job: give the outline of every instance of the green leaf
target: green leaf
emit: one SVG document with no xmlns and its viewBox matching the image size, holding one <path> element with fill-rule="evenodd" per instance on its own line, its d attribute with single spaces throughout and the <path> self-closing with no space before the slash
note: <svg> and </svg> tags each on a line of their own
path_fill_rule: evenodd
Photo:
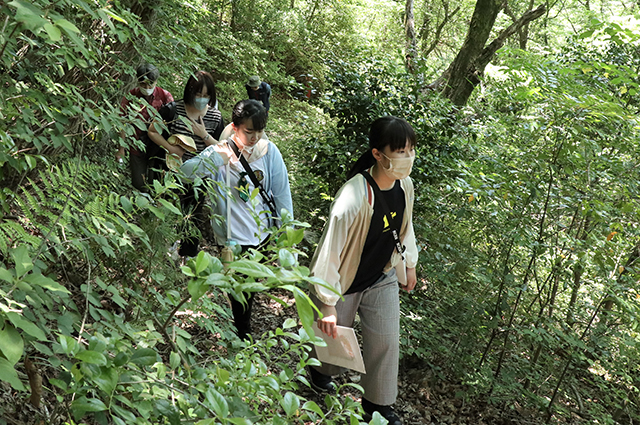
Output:
<svg viewBox="0 0 640 425">
<path fill-rule="evenodd" d="M 290 288 L 294 294 L 294 296 L 296 303 L 296 308 L 298 312 L 299 317 L 306 332 L 310 335 L 314 335 L 313 328 L 312 328 L 314 321 L 314 313 L 313 308 L 311 305 L 312 301 L 305 293 L 298 288 L 293 286 L 287 288 Z"/>
<path fill-rule="evenodd" d="M 136 202 L 135 200 L 137 206 L 142 209 L 147 208 L 149 204 L 149 200 L 147 197 L 140 195 L 139 194 L 136 198 Z"/>
<path fill-rule="evenodd" d="M 282 326 L 283 329 L 289 329 L 297 326 L 297 322 L 295 319 L 291 318 L 287 318 Z"/>
<path fill-rule="evenodd" d="M 78 349 L 78 345 L 77 341 L 73 338 L 66 335 L 60 335 L 59 337 L 59 341 L 62 349 L 64 353 L 69 355 L 70 354 L 74 352 Z"/>
<path fill-rule="evenodd" d="M 241 260 L 230 263 L 229 268 L 234 270 L 239 273 L 247 275 L 251 277 L 263 278 L 268 277 L 275 277 L 274 273 L 267 267 L 257 262 L 248 260 Z"/>
<path fill-rule="evenodd" d="M 272 419 L 272 421 L 271 425 L 289 425 L 287 421 L 278 416 L 274 416 Z"/>
<path fill-rule="evenodd" d="M 388 424 L 388 421 L 377 411 L 375 411 L 372 416 L 372 420 L 370 421 L 370 425 L 384 425 Z"/>
<path fill-rule="evenodd" d="M 119 377 L 117 370 L 113 368 L 103 368 L 102 373 L 96 377 L 94 375 L 93 380 L 98 387 L 99 388 L 108 395 L 111 396 L 117 385 Z"/>
<path fill-rule="evenodd" d="M 29 3 L 18 0 L 13 0 L 7 4 L 16 8 L 15 20 L 23 24 L 24 27 L 32 31 L 42 27 L 49 22 L 45 17 L 44 19 L 45 12 L 41 9 Z"/>
<path fill-rule="evenodd" d="M 14 326 L 21 329 L 29 335 L 41 341 L 45 341 L 47 339 L 45 333 L 35 324 L 17 313 L 13 312 L 9 312 L 5 314 Z"/>
<path fill-rule="evenodd" d="M 175 352 L 171 352 L 170 357 L 170 365 L 171 369 L 175 369 L 180 365 L 181 359 L 179 353 Z"/>
<path fill-rule="evenodd" d="M 250 419 L 242 418 L 228 418 L 227 421 L 233 424 L 238 425 L 251 425 L 254 423 L 249 420 Z"/>
<path fill-rule="evenodd" d="M 291 227 L 287 227 L 286 232 L 287 237 L 287 241 L 292 245 L 294 245 L 300 243 L 304 238 L 304 230 L 303 228 L 299 228 L 295 229 Z"/>
<path fill-rule="evenodd" d="M 33 341 L 31 344 L 37 351 L 46 356 L 53 357 L 54 353 L 49 346 Z"/>
<path fill-rule="evenodd" d="M 196 275 L 198 275 L 203 271 L 209 266 L 210 258 L 210 256 L 206 253 L 204 251 L 200 251 L 196 259 Z"/>
<path fill-rule="evenodd" d="M 9 283 L 13 283 L 14 277 L 12 273 L 8 270 L 3 267 L 0 267 L 0 280 L 5 281 Z"/>
<path fill-rule="evenodd" d="M 108 409 L 106 405 L 101 400 L 94 398 L 87 399 L 87 398 L 83 396 L 75 400 L 71 405 L 71 410 L 82 414 L 80 416 L 87 412 L 95 412 L 104 411 Z"/>
<path fill-rule="evenodd" d="M 205 294 L 209 288 L 209 286 L 203 280 L 199 279 L 193 279 L 188 284 L 188 291 L 192 298 L 192 302 L 197 300 Z"/>
<path fill-rule="evenodd" d="M 303 410 L 306 410 L 311 411 L 317 414 L 321 417 L 324 418 L 325 416 L 324 412 L 322 410 L 315 401 L 307 401 L 302 407 Z"/>
<path fill-rule="evenodd" d="M 52 279 L 45 276 L 39 273 L 35 273 L 25 276 L 24 280 L 29 283 L 40 286 L 46 289 L 57 292 L 61 292 L 69 294 L 71 293 L 64 287 Z"/>
<path fill-rule="evenodd" d="M 291 392 L 287 392 L 284 397 L 281 401 L 281 405 L 288 417 L 295 416 L 300 406 L 300 401 L 297 395 Z"/>
<path fill-rule="evenodd" d="M 179 216 L 183 216 L 181 212 L 175 205 L 168 201 L 164 199 L 159 199 L 159 202 L 166 208 L 173 213 Z"/>
<path fill-rule="evenodd" d="M 131 412 L 119 406 L 115 403 L 112 403 L 110 407 L 113 413 L 121 418 L 128 424 L 132 424 L 136 422 L 136 418 L 134 414 Z"/>
<path fill-rule="evenodd" d="M 142 348 L 135 351 L 131 357 L 130 362 L 139 365 L 143 366 L 147 366 L 155 364 L 157 360 L 157 353 L 153 349 L 147 348 Z"/>
<path fill-rule="evenodd" d="M 54 21 L 54 24 L 59 27 L 63 29 L 68 33 L 76 33 L 76 34 L 80 33 L 80 31 L 74 24 L 69 21 L 65 19 L 59 19 Z"/>
<path fill-rule="evenodd" d="M 108 9 L 106 8 L 100 9 L 113 19 L 128 25 L 128 23 L 126 20 L 119 16 L 114 13 Z"/>
<path fill-rule="evenodd" d="M 11 255 L 14 260 L 17 277 L 21 277 L 33 269 L 33 264 L 28 252 L 26 245 L 22 245 L 12 250 Z"/>
<path fill-rule="evenodd" d="M 192 271 L 190 267 L 187 265 L 182 265 L 181 268 L 182 273 L 186 275 L 186 276 L 195 277 L 195 275 Z"/>
<path fill-rule="evenodd" d="M 175 425 L 180 424 L 180 414 L 174 406 L 167 400 L 156 400 L 155 405 L 158 410 L 162 415 L 166 416 L 169 420 L 170 424 Z"/>
<path fill-rule="evenodd" d="M 216 370 L 216 374 L 218 378 L 218 381 L 222 383 L 226 383 L 228 382 L 230 377 L 230 373 L 228 370 L 218 367 Z"/>
<path fill-rule="evenodd" d="M 227 402 L 223 396 L 213 388 L 209 388 L 206 392 L 206 398 L 208 402 L 211 406 L 219 418 L 226 418 L 229 413 L 229 408 Z"/>
<path fill-rule="evenodd" d="M 18 377 L 17 373 L 12 364 L 6 359 L 0 356 L 0 380 L 9 383 L 16 391 L 26 391 L 26 389 Z"/>
<path fill-rule="evenodd" d="M 120 202 L 124 210 L 128 213 L 132 213 L 133 211 L 133 205 L 129 199 L 130 198 L 124 197 L 126 196 L 121 196 L 120 198 Z"/>
<path fill-rule="evenodd" d="M 62 37 L 60 29 L 52 24 L 47 22 L 44 26 L 44 28 L 51 41 L 54 42 L 60 41 Z"/>
<path fill-rule="evenodd" d="M 163 212 L 158 208 L 149 204 L 147 207 L 147 209 L 151 211 L 155 216 L 162 220 L 164 220 L 166 216 L 165 216 L 164 212 Z"/>
<path fill-rule="evenodd" d="M 124 352 L 119 352 L 115 357 L 113 361 L 115 366 L 119 367 L 125 364 L 128 360 L 128 355 Z"/>
<path fill-rule="evenodd" d="M 100 366 L 104 366 L 107 364 L 107 360 L 104 354 L 94 351 L 90 350 L 86 350 L 80 352 L 76 354 L 75 358 L 86 363 L 99 365 Z"/>
<path fill-rule="evenodd" d="M 280 386 L 275 378 L 271 376 L 267 376 L 262 379 L 262 383 L 276 391 L 280 391 Z"/>
<path fill-rule="evenodd" d="M 296 263 L 296 261 L 295 257 L 291 252 L 286 249 L 283 248 L 278 251 L 279 261 L 281 266 L 287 269 L 291 269 Z"/>
<path fill-rule="evenodd" d="M 24 342 L 19 332 L 15 328 L 14 326 L 7 322 L 5 322 L 2 330 L 0 330 L 0 351 L 11 364 L 14 365 L 19 361 L 23 354 L 24 350 Z"/>
</svg>

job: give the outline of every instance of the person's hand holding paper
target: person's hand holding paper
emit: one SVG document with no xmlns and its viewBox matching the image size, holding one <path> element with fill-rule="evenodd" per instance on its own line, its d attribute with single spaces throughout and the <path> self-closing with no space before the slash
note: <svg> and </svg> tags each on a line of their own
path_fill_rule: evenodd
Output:
<svg viewBox="0 0 640 425">
<path fill-rule="evenodd" d="M 317 320 L 317 327 L 325 334 L 335 339 L 338 335 L 337 330 L 337 312 L 335 306 L 330 306 L 323 303 L 320 307 L 320 311 L 323 316 L 322 318 Z"/>
<path fill-rule="evenodd" d="M 359 345 L 353 328 L 341 326 L 334 326 L 337 337 L 333 338 L 318 329 L 314 328 L 316 336 L 321 338 L 326 342 L 326 347 L 317 346 L 315 347 L 318 360 L 323 363 L 327 363 L 354 370 L 361 373 L 366 373 L 365 367 Z"/>
</svg>

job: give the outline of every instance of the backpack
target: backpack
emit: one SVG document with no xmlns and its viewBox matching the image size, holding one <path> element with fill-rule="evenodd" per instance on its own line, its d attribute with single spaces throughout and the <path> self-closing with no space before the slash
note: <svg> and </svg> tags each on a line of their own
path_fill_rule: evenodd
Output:
<svg viewBox="0 0 640 425">
<path fill-rule="evenodd" d="M 156 157 L 163 158 L 165 157 L 165 153 L 164 149 L 149 138 L 146 131 L 143 136 L 143 140 L 146 148 L 146 158 L 148 159 Z M 176 113 L 176 102 L 172 101 L 162 106 L 158 112 L 167 126 L 175 119 Z M 163 138 L 168 139 L 170 135 L 169 131 L 163 130 L 162 134 Z"/>
</svg>

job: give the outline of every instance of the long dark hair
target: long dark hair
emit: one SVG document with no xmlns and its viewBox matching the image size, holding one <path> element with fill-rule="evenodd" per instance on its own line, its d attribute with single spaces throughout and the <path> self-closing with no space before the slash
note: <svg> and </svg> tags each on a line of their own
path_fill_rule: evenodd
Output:
<svg viewBox="0 0 640 425">
<path fill-rule="evenodd" d="M 209 105 L 214 106 L 216 102 L 216 93 L 213 76 L 205 71 L 198 71 L 190 76 L 185 86 L 183 97 L 185 103 L 189 105 L 193 105 L 197 94 L 201 92 L 203 87 L 207 86 L 207 93 L 210 98 Z"/>
<path fill-rule="evenodd" d="M 387 145 L 393 151 L 404 149 L 408 140 L 413 148 L 416 144 L 416 136 L 414 131 L 410 124 L 404 119 L 392 116 L 385 116 L 375 120 L 371 126 L 369 137 L 369 150 L 360 156 L 347 174 L 347 180 L 361 172 L 371 167 L 377 162 L 373 156 L 372 149 L 375 148 L 381 152 Z"/>
</svg>

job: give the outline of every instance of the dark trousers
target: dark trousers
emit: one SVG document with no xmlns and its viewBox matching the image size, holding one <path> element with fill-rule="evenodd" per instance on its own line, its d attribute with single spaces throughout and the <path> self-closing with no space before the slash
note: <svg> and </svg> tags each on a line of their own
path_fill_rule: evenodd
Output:
<svg viewBox="0 0 640 425">
<path fill-rule="evenodd" d="M 132 185 L 138 190 L 142 192 L 146 192 L 146 184 L 148 168 L 148 163 L 147 159 L 143 156 L 138 156 L 130 153 L 130 165 L 131 177 Z"/>
<path fill-rule="evenodd" d="M 157 157 L 148 158 L 144 155 L 138 156 L 130 153 L 130 168 L 132 185 L 138 190 L 142 192 L 148 192 L 147 186 L 153 184 L 153 181 L 161 178 L 161 172 L 165 167 L 163 158 Z"/>
<path fill-rule="evenodd" d="M 233 315 L 234 324 L 238 337 L 244 340 L 248 339 L 251 332 L 251 315 L 255 294 L 254 292 L 250 294 L 244 294 L 248 296 L 246 305 L 244 305 L 232 297 L 229 297 Z"/>
<path fill-rule="evenodd" d="M 232 297 L 229 297 L 231 305 L 234 321 L 234 326 L 236 327 L 237 333 L 240 339 L 248 339 L 248 337 L 251 332 L 251 315 L 255 294 L 256 293 L 245 294 L 248 304 L 244 305 Z M 250 249 L 256 249 L 262 252 L 266 259 L 267 253 L 262 251 L 264 248 L 268 237 L 259 245 L 242 245 L 241 253 L 245 253 Z"/>
</svg>

